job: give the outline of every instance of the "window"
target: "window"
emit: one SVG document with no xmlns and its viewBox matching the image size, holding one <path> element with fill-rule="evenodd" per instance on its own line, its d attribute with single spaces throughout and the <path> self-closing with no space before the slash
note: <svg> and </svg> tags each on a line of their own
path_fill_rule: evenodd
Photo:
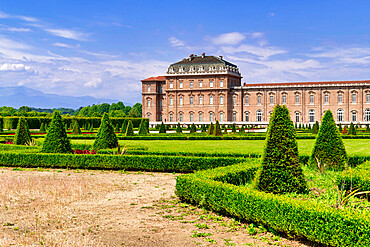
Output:
<svg viewBox="0 0 370 247">
<path fill-rule="evenodd" d="M 353 93 L 352 96 L 352 103 L 355 104 L 357 100 L 357 96 L 356 93 Z"/>
<path fill-rule="evenodd" d="M 236 122 L 236 112 L 233 112 L 232 119 L 233 122 Z"/>
<path fill-rule="evenodd" d="M 210 122 L 214 122 L 213 121 L 214 116 L 212 112 L 210 114 Z"/>
<path fill-rule="evenodd" d="M 179 100 L 179 105 L 183 105 L 183 97 L 180 97 Z"/>
<path fill-rule="evenodd" d="M 339 93 L 338 96 L 338 103 L 341 104 L 343 103 L 343 97 L 341 93 Z"/>
<path fill-rule="evenodd" d="M 199 122 L 202 122 L 203 120 L 203 113 L 199 113 Z"/>
<path fill-rule="evenodd" d="M 259 122 L 263 121 L 262 120 L 262 111 L 260 110 L 258 110 L 256 116 L 256 120 Z"/>
<path fill-rule="evenodd" d="M 298 122 L 296 123 L 300 122 L 300 113 L 298 112 L 296 112 L 295 117 L 295 122 Z"/>
<path fill-rule="evenodd" d="M 147 117 L 150 122 L 150 116 L 152 115 L 148 114 L 147 113 Z"/>
<path fill-rule="evenodd" d="M 223 81 L 220 81 L 220 87 L 223 87 Z"/>
<path fill-rule="evenodd" d="M 190 97 L 190 105 L 193 105 L 193 97 Z"/>
<path fill-rule="evenodd" d="M 314 96 L 312 93 L 309 98 L 310 100 L 310 104 L 314 104 Z"/>
<path fill-rule="evenodd" d="M 261 98 L 260 94 L 257 98 L 257 104 L 260 105 L 261 105 Z"/>
<path fill-rule="evenodd" d="M 191 122 L 195 121 L 193 119 L 193 113 L 190 113 L 190 122 Z"/>
<path fill-rule="evenodd" d="M 233 105 L 235 106 L 237 104 L 236 100 L 236 96 L 233 96 Z"/>
<path fill-rule="evenodd" d="M 169 86 L 170 84 L 170 89 L 174 88 L 173 87 L 173 83 L 171 81 L 170 83 Z"/>
<path fill-rule="evenodd" d="M 213 88 L 213 81 L 210 81 L 210 87 Z"/>
<path fill-rule="evenodd" d="M 270 98 L 270 104 L 274 104 L 274 96 L 271 95 Z"/>
<path fill-rule="evenodd" d="M 213 96 L 211 96 L 210 99 L 210 105 L 213 105 Z"/>
<path fill-rule="evenodd" d="M 357 113 L 356 112 L 352 112 L 352 122 L 356 122 L 357 120 Z"/>
<path fill-rule="evenodd" d="M 249 122 L 249 113 L 247 111 L 245 114 L 245 121 L 248 122 Z"/>
<path fill-rule="evenodd" d="M 324 104 L 329 104 L 329 96 L 330 95 L 326 94 L 324 96 Z"/>
<path fill-rule="evenodd" d="M 170 122 L 173 122 L 173 114 L 171 112 L 170 117 Z"/>
<path fill-rule="evenodd" d="M 310 123 L 315 122 L 315 112 L 312 108 L 310 111 L 309 109 L 309 122 L 312 122 Z"/>
<path fill-rule="evenodd" d="M 163 90 L 162 87 L 159 87 L 159 93 L 162 93 Z"/>
<path fill-rule="evenodd" d="M 283 95 L 282 98 L 282 104 L 286 104 L 286 100 L 287 96 L 285 95 Z"/>
<path fill-rule="evenodd" d="M 193 81 L 190 81 L 190 88 L 193 88 Z"/>
<path fill-rule="evenodd" d="M 150 92 L 150 86 L 148 86 L 147 91 Z"/>
<path fill-rule="evenodd" d="M 297 94 L 296 93 L 295 100 L 295 104 L 299 104 L 300 100 L 300 96 Z"/>
<path fill-rule="evenodd" d="M 249 98 L 248 94 L 245 98 L 245 104 L 248 105 L 249 105 Z"/>
<path fill-rule="evenodd" d="M 369 103 L 370 103 L 370 94 L 366 94 L 366 102 Z"/>
<path fill-rule="evenodd" d="M 179 82 L 179 88 L 183 88 L 183 82 Z"/>
<path fill-rule="evenodd" d="M 148 98 L 147 103 L 148 109 L 151 105 L 151 100 L 149 99 Z"/>
<path fill-rule="evenodd" d="M 183 122 L 183 114 L 181 112 L 179 115 L 179 121 L 182 122 Z"/>
<path fill-rule="evenodd" d="M 220 113 L 220 122 L 223 122 L 223 113 Z"/>
<path fill-rule="evenodd" d="M 220 96 L 220 104 L 223 105 L 224 104 L 223 97 L 224 96 Z"/>
<path fill-rule="evenodd" d="M 161 100 L 160 100 L 160 107 L 161 109 L 163 105 L 163 101 Z"/>
<path fill-rule="evenodd" d="M 199 105 L 202 105 L 203 103 L 203 98 L 201 97 L 199 97 Z"/>
<path fill-rule="evenodd" d="M 370 121 L 370 109 L 366 109 L 365 112 L 365 119 L 363 120 L 367 121 Z"/>
<path fill-rule="evenodd" d="M 172 107 L 173 103 L 173 99 L 174 98 L 170 97 L 170 104 Z"/>
<path fill-rule="evenodd" d="M 199 81 L 199 88 L 202 88 L 202 81 Z"/>
<path fill-rule="evenodd" d="M 342 122 L 343 121 L 344 113 L 343 109 L 338 109 L 337 112 L 337 120 L 338 122 Z"/>
</svg>

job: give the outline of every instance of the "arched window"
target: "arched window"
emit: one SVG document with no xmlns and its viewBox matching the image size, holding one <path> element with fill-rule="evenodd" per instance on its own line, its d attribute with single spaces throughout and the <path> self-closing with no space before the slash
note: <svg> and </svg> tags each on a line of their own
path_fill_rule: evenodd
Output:
<svg viewBox="0 0 370 247">
<path fill-rule="evenodd" d="M 223 120 L 224 115 L 221 111 L 220 116 L 220 122 L 223 122 L 224 118 Z"/>
<path fill-rule="evenodd" d="M 193 105 L 193 97 L 190 97 L 190 105 Z"/>
<path fill-rule="evenodd" d="M 180 97 L 179 100 L 179 105 L 183 105 L 183 97 Z"/>
<path fill-rule="evenodd" d="M 270 104 L 274 104 L 274 96 L 272 95 L 270 95 Z"/>
<path fill-rule="evenodd" d="M 179 82 L 179 88 L 182 89 L 183 87 L 183 82 Z"/>
<path fill-rule="evenodd" d="M 179 121 L 182 122 L 183 122 L 183 114 L 181 112 L 179 115 Z"/>
<path fill-rule="evenodd" d="M 300 113 L 298 112 L 296 112 L 295 117 L 295 122 L 298 122 L 296 123 L 300 122 Z"/>
<path fill-rule="evenodd" d="M 211 111 L 210 116 L 210 122 L 213 122 L 214 116 L 214 115 Z"/>
<path fill-rule="evenodd" d="M 148 86 L 147 90 L 148 88 L 148 92 L 150 92 L 150 86 Z"/>
<path fill-rule="evenodd" d="M 330 95 L 326 94 L 324 96 L 324 102 L 325 104 L 329 104 L 329 96 Z"/>
<path fill-rule="evenodd" d="M 338 109 L 337 112 L 337 120 L 338 122 L 342 122 L 343 121 L 344 113 L 343 109 Z"/>
<path fill-rule="evenodd" d="M 343 103 L 343 96 L 340 92 L 338 95 L 338 102 L 339 104 Z"/>
<path fill-rule="evenodd" d="M 224 104 L 223 97 L 224 96 L 220 96 L 220 104 L 223 105 Z"/>
<path fill-rule="evenodd" d="M 300 101 L 300 97 L 299 94 L 296 94 L 295 99 L 295 104 L 297 104 L 298 105 Z"/>
<path fill-rule="evenodd" d="M 261 105 L 261 98 L 260 94 L 257 98 L 257 104 L 260 105 Z"/>
<path fill-rule="evenodd" d="M 169 85 L 171 90 L 173 87 L 173 83 L 171 82 Z"/>
<path fill-rule="evenodd" d="M 286 104 L 286 100 L 287 96 L 285 95 L 283 95 L 282 98 L 282 104 Z"/>
<path fill-rule="evenodd" d="M 249 96 L 247 94 L 245 97 L 245 104 L 248 105 L 249 105 Z"/>
<path fill-rule="evenodd" d="M 202 81 L 199 81 L 199 88 L 202 88 Z"/>
<path fill-rule="evenodd" d="M 315 110 L 311 109 L 310 111 L 309 109 L 309 121 L 310 123 L 315 122 Z"/>
<path fill-rule="evenodd" d="M 236 100 L 236 96 L 234 94 L 233 99 L 233 105 L 235 106 L 237 104 Z"/>
<path fill-rule="evenodd" d="M 170 97 L 170 104 L 172 107 L 173 103 L 173 99 L 174 98 Z"/>
<path fill-rule="evenodd" d="M 352 96 L 352 103 L 355 104 L 357 100 L 357 96 L 356 93 L 353 93 Z"/>
<path fill-rule="evenodd" d="M 259 123 L 260 122 L 262 121 L 262 111 L 261 110 L 257 110 L 256 119 Z"/>
<path fill-rule="evenodd" d="M 202 105 L 203 103 L 203 97 L 201 95 L 199 98 L 199 105 Z"/>
<path fill-rule="evenodd" d="M 365 119 L 363 120 L 367 121 L 370 121 L 370 109 L 366 109 L 365 112 Z"/>
<path fill-rule="evenodd" d="M 199 113 L 199 122 L 203 122 L 203 113 Z"/>
<path fill-rule="evenodd" d="M 312 93 L 309 97 L 310 101 L 310 104 L 314 104 L 314 96 Z"/>
<path fill-rule="evenodd" d="M 245 121 L 248 122 L 249 122 L 249 112 L 246 112 L 245 115 Z"/>
<path fill-rule="evenodd" d="M 190 88 L 193 88 L 193 81 L 190 81 Z"/>
<path fill-rule="evenodd" d="M 149 99 L 148 98 L 147 103 L 148 109 L 151 105 L 151 100 Z"/>
<path fill-rule="evenodd" d="M 220 81 L 220 87 L 223 87 L 223 81 Z"/>
<path fill-rule="evenodd" d="M 233 118 L 232 116 L 233 120 L 231 121 L 236 122 L 236 112 L 233 112 L 233 116 L 232 114 Z"/>
<path fill-rule="evenodd" d="M 194 113 L 191 113 L 189 114 L 190 118 L 190 122 L 193 122 L 194 121 L 193 114 Z"/>
<path fill-rule="evenodd" d="M 213 96 L 210 96 L 210 105 L 213 105 Z"/>
<path fill-rule="evenodd" d="M 170 117 L 170 122 L 173 122 L 173 114 L 171 112 Z"/>
<path fill-rule="evenodd" d="M 357 120 L 357 112 L 353 111 L 352 114 L 352 122 L 356 122 Z"/>
<path fill-rule="evenodd" d="M 366 102 L 369 103 L 370 103 L 370 94 L 366 94 Z"/>
</svg>

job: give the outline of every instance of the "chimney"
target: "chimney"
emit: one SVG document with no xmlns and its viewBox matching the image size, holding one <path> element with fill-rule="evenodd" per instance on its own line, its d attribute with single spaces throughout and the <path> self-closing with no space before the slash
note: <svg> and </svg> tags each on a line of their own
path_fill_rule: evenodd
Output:
<svg viewBox="0 0 370 247">
<path fill-rule="evenodd" d="M 218 58 L 222 60 L 223 58 L 223 56 L 218 56 L 220 57 Z"/>
<path fill-rule="evenodd" d="M 191 61 L 194 56 L 194 54 L 190 54 L 189 57 L 189 61 Z"/>
<path fill-rule="evenodd" d="M 204 58 L 205 57 L 205 53 L 202 53 L 202 58 Z"/>
</svg>

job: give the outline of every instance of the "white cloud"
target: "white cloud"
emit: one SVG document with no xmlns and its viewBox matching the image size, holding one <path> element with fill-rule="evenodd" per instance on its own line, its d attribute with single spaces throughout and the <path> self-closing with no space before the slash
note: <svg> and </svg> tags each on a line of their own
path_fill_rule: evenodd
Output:
<svg viewBox="0 0 370 247">
<path fill-rule="evenodd" d="M 31 68 L 30 67 L 23 64 L 11 64 L 5 63 L 0 65 L 0 71 L 31 71 Z"/>
<path fill-rule="evenodd" d="M 0 30 L 3 30 L 11 32 L 32 32 L 32 30 L 28 28 L 19 28 L 11 27 L 3 26 L 5 27 L 0 27 Z"/>
<path fill-rule="evenodd" d="M 287 51 L 277 47 L 261 47 L 253 45 L 243 44 L 241 46 L 235 47 L 230 46 L 221 48 L 223 52 L 230 54 L 245 53 L 253 55 L 259 58 L 264 60 L 269 58 L 270 57 L 275 55 L 287 53 Z"/>
<path fill-rule="evenodd" d="M 170 45 L 174 47 L 181 47 L 185 46 L 185 42 L 178 39 L 174 37 L 170 37 L 169 40 Z"/>
<path fill-rule="evenodd" d="M 5 13 L 1 11 L 0 12 L 0 18 L 5 19 L 18 19 L 23 20 L 29 22 L 36 22 L 39 20 L 36 18 L 27 16 L 17 15 L 12 15 Z"/>
<path fill-rule="evenodd" d="M 86 36 L 88 35 L 84 34 L 84 33 L 69 29 L 51 29 L 45 28 L 47 29 L 43 29 L 53 35 L 69 39 L 79 40 L 81 41 L 86 40 Z"/>
<path fill-rule="evenodd" d="M 57 43 L 53 43 L 53 46 L 61 47 L 66 48 L 74 48 L 74 46 L 69 44 L 62 43 L 56 42 Z"/>
<path fill-rule="evenodd" d="M 210 41 L 217 45 L 224 45 L 222 44 L 229 45 L 234 45 L 238 44 L 243 41 L 246 37 L 245 35 L 239 32 L 232 32 L 230 33 L 226 33 L 219 35 L 215 37 L 211 37 L 211 38 L 208 37 L 206 38 L 212 40 Z"/>
</svg>

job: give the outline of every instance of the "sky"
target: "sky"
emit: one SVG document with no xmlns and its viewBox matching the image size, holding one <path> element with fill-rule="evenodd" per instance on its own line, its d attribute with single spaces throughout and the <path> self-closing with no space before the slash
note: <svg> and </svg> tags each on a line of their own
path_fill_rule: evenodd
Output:
<svg viewBox="0 0 370 247">
<path fill-rule="evenodd" d="M 103 98 L 110 98 L 132 103 L 141 102 L 141 80 L 152 76 L 165 75 L 168 66 L 192 54 L 223 55 L 224 59 L 238 65 L 243 77 L 242 81 L 249 83 L 297 81 L 362 80 L 370 79 L 370 1 L 328 1 L 322 0 L 298 1 L 237 1 L 203 0 L 172 1 L 78 0 L 49 1 L 24 0 L 10 1 L 0 0 L 0 86 L 23 86 L 49 93 L 76 96 L 91 96 Z"/>
</svg>

